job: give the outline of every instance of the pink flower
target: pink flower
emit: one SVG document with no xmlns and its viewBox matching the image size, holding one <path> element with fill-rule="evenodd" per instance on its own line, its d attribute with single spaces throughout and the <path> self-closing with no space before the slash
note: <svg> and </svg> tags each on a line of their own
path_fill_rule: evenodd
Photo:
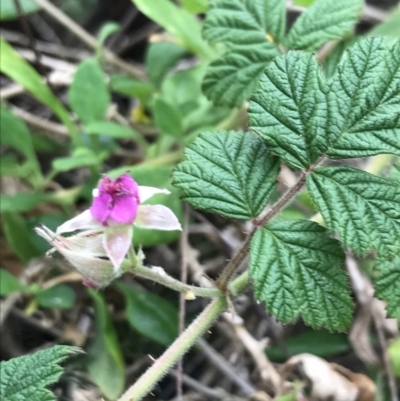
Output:
<svg viewBox="0 0 400 401">
<path fill-rule="evenodd" d="M 181 230 L 181 226 L 175 214 L 168 208 L 163 205 L 145 205 L 141 204 L 156 194 L 170 194 L 168 190 L 138 185 L 129 175 L 124 174 L 114 180 L 106 176 L 101 179 L 97 188 L 93 190 L 94 199 L 91 208 L 58 227 L 56 234 L 60 234 L 80 230 L 99 230 L 103 232 L 102 243 L 107 256 L 113 264 L 115 272 L 118 271 L 132 243 L 133 233 L 133 225 L 143 228 L 163 230 Z"/>
</svg>

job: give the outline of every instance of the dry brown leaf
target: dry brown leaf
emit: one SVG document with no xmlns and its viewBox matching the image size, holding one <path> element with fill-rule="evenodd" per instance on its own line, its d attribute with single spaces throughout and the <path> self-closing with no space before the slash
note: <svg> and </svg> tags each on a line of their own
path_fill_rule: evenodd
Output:
<svg viewBox="0 0 400 401">
<path fill-rule="evenodd" d="M 353 383 L 337 371 L 327 362 L 320 358 L 310 354 L 300 354 L 289 359 L 282 368 L 282 372 L 283 378 L 292 380 L 298 378 L 305 382 L 305 387 L 310 389 L 310 401 L 358 401 L 358 397 L 359 391 L 355 383 Z"/>
</svg>

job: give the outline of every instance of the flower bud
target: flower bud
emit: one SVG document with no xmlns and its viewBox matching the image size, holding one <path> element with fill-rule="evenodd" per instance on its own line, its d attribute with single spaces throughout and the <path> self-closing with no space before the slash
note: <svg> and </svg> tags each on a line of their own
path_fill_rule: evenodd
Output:
<svg viewBox="0 0 400 401">
<path fill-rule="evenodd" d="M 102 244 L 104 232 L 100 231 L 87 230 L 66 238 L 56 234 L 43 225 L 35 228 L 36 233 L 50 243 L 54 247 L 46 253 L 50 255 L 57 251 L 64 256 L 67 261 L 83 276 L 85 285 L 96 288 L 107 286 L 109 283 L 122 274 L 122 270 L 115 271 L 114 267 L 110 260 L 107 258 L 107 254 Z"/>
</svg>

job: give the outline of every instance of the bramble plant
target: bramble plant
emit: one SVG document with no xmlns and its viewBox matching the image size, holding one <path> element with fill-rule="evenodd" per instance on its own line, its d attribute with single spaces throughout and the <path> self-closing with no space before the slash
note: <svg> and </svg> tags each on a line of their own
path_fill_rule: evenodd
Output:
<svg viewBox="0 0 400 401">
<path fill-rule="evenodd" d="M 35 230 L 58 251 L 83 275 L 85 284 L 94 288 L 104 287 L 126 272 L 157 282 L 185 295 L 187 299 L 210 296 L 213 300 L 172 344 L 169 338 L 155 339 L 168 348 L 118 401 L 141 400 L 232 302 L 235 297 L 252 286 L 256 300 L 264 304 L 267 312 L 283 323 L 292 323 L 301 317 L 308 326 L 336 331 L 347 331 L 353 319 L 352 291 L 344 265 L 346 252 L 354 252 L 357 256 L 373 255 L 376 260 L 376 296 L 387 302 L 388 315 L 400 321 L 400 170 L 395 164 L 389 177 L 379 175 L 382 166 L 389 164 L 400 154 L 400 40 L 380 37 L 362 37 L 331 58 L 314 52 L 350 35 L 364 6 L 362 0 L 316 0 L 286 32 L 286 0 L 216 0 L 211 2 L 203 26 L 203 40 L 194 17 L 167 0 L 158 0 L 157 7 L 147 0 L 133 0 L 140 10 L 175 35 L 183 48 L 197 55 L 207 67 L 199 74 L 206 99 L 201 95 L 199 116 L 192 109 L 187 120 L 179 116 L 180 104 L 165 99 L 162 82 L 167 72 L 185 53 L 168 43 L 171 56 L 163 71 L 151 69 L 149 86 L 140 88 L 143 105 L 151 105 L 157 125 L 164 136 L 153 146 L 128 128 L 104 121 L 110 93 L 103 89 L 95 108 L 82 103 L 78 74 L 87 78 L 95 70 L 104 85 L 103 73 L 97 60 L 86 60 L 79 68 L 69 94 L 69 101 L 89 136 L 107 132 L 112 136 L 136 138 L 145 156 L 165 157 L 159 149 L 170 150 L 177 144 L 184 149 L 183 161 L 173 153 L 173 162 L 180 161 L 172 173 L 172 183 L 181 198 L 196 208 L 231 219 L 252 222 L 247 237 L 211 288 L 188 285 L 168 275 L 162 268 L 145 267 L 143 250 L 134 247 L 138 227 L 169 231 L 181 230 L 181 209 L 159 205 L 141 205 L 152 196 L 170 194 L 169 190 L 139 185 L 141 170 L 121 168 L 102 178 L 94 191 L 92 208 L 58 226 L 55 232 L 42 225 Z M 41 92 L 36 96 L 50 106 L 68 128 L 76 146 L 74 156 L 58 163 L 51 174 L 85 164 L 98 173 L 103 156 L 83 146 L 83 141 L 64 109 L 53 101 L 40 82 Z M 212 101 L 224 118 L 235 107 L 248 108 L 248 130 L 235 131 L 231 120 L 215 129 L 215 122 L 200 124 L 199 120 L 206 117 Z M 289 219 L 281 212 L 302 195 L 309 198 L 317 214 L 309 219 Z M 29 148 L 24 152 L 30 161 L 28 176 L 40 189 L 45 186 L 34 155 Z M 365 170 L 348 166 L 347 159 L 365 158 L 378 155 L 383 160 L 377 169 L 368 164 Z M 283 165 L 296 177 L 296 182 L 281 195 L 276 191 Z M 11 62 L 3 62 L 1 70 L 26 86 L 11 68 Z M 99 293 L 90 291 L 97 308 L 105 308 Z M 109 390 L 109 398 L 116 399 L 124 387 L 122 381 L 116 390 Z M 171 10 L 179 16 L 175 22 L 165 18 Z M 129 289 L 119 282 L 117 288 L 128 297 Z M 17 56 L 7 46 L 4 51 L 14 61 Z M 117 351 L 114 364 L 124 367 Z M 113 79 L 116 86 L 126 81 L 120 76 Z M 105 316 L 98 326 L 105 327 L 109 324 Z M 100 144 L 94 139 L 93 148 L 101 151 Z M 147 58 L 157 60 L 157 54 L 152 51 Z M 174 88 L 170 80 L 165 88 Z M 60 235 L 75 232 L 67 238 Z M 248 258 L 248 268 L 243 268 Z"/>
</svg>

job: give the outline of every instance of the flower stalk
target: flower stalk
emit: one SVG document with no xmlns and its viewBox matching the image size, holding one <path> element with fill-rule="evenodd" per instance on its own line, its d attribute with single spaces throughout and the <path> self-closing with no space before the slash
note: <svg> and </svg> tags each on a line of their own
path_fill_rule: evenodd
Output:
<svg viewBox="0 0 400 401">
<path fill-rule="evenodd" d="M 178 280 L 168 275 L 162 268 L 158 267 L 153 267 L 149 268 L 141 265 L 139 265 L 131 269 L 127 270 L 132 273 L 136 276 L 151 280 L 174 290 L 181 293 L 185 294 L 187 300 L 192 300 L 198 297 L 208 297 L 213 298 L 221 296 L 222 292 L 217 288 L 209 288 L 201 287 L 190 285 L 185 284 Z"/>
</svg>

